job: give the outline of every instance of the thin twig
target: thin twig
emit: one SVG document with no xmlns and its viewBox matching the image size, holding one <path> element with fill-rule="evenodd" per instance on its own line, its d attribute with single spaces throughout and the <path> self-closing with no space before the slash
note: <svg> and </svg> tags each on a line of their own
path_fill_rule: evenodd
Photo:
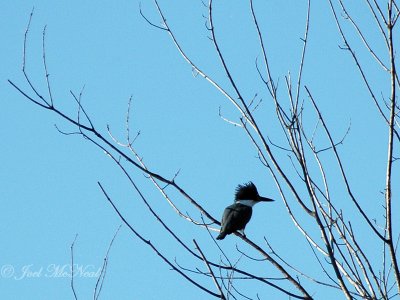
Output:
<svg viewBox="0 0 400 300">
<path fill-rule="evenodd" d="M 105 256 L 103 261 L 103 265 L 101 270 L 100 275 L 97 280 L 96 283 L 93 296 L 94 300 L 98 300 L 99 297 L 103 286 L 106 274 L 107 267 L 108 265 L 109 255 L 110 251 L 115 239 L 119 232 L 122 226 L 122 223 L 117 229 L 113 237 L 110 242 Z"/>
<path fill-rule="evenodd" d="M 208 269 L 211 276 L 216 286 L 220 293 L 221 299 L 226 300 L 226 298 L 223 291 L 222 291 L 221 287 L 212 270 L 208 261 L 204 255 L 203 251 L 200 248 L 198 244 L 194 238 L 193 240 L 193 244 L 194 242 L 195 246 L 203 260 L 206 265 L 207 269 Z"/>
<path fill-rule="evenodd" d="M 74 239 L 72 243 L 70 248 L 71 258 L 71 279 L 70 283 L 71 287 L 75 300 L 79 299 L 77 297 L 77 296 L 74 285 L 74 276 L 75 278 L 74 269 L 74 246 L 78 236 L 78 234 L 76 234 Z"/>
<path fill-rule="evenodd" d="M 46 50 L 45 44 L 46 30 L 47 26 L 45 26 L 43 30 L 42 37 L 42 50 L 43 64 L 45 72 L 46 81 L 48 92 L 49 97 L 51 106 L 53 106 L 54 105 L 50 82 L 49 79 L 50 73 L 49 75 L 47 66 L 46 57 L 46 53 L 45 48 Z"/>
</svg>

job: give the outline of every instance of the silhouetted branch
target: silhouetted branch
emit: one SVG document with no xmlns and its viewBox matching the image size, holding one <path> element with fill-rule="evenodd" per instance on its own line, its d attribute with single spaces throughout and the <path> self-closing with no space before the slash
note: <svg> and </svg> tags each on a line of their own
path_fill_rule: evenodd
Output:
<svg viewBox="0 0 400 300">
<path fill-rule="evenodd" d="M 50 100 L 50 105 L 52 106 L 54 105 L 50 82 L 49 79 L 50 74 L 48 73 L 46 57 L 46 53 L 45 49 L 46 49 L 45 45 L 46 27 L 47 29 L 46 25 L 43 30 L 42 37 L 42 50 L 43 64 L 45 72 L 46 81 L 48 92 L 48 93 Z"/>
<path fill-rule="evenodd" d="M 100 188 L 106 198 L 122 221 L 136 237 L 140 239 L 144 243 L 150 247 L 152 251 L 156 253 L 159 257 L 175 271 L 178 273 L 189 282 L 210 295 L 215 296 L 213 297 L 219 298 L 221 295 L 214 293 L 195 281 L 180 270 L 156 248 L 150 240 L 147 240 L 132 227 L 128 222 L 122 215 L 111 199 L 106 192 L 100 182 L 97 182 Z"/>
<path fill-rule="evenodd" d="M 363 43 L 366 48 L 370 53 L 373 57 L 385 71 L 389 72 L 388 68 L 377 55 L 370 45 L 367 41 L 364 35 L 361 30 L 357 24 L 350 15 L 347 10 L 342 0 L 339 0 L 340 5 L 344 14 L 344 18 L 348 20 L 353 26 Z"/>
<path fill-rule="evenodd" d="M 370 227 L 380 239 L 384 240 L 384 238 L 381 233 L 377 230 L 363 210 L 357 200 L 353 194 L 342 163 L 334 142 L 329 131 L 321 114 L 310 92 L 306 86 L 305 88 L 312 103 L 320 119 L 327 136 L 330 142 L 336 158 L 340 170 L 349 195 L 355 205 L 363 217 L 367 222 Z"/>
<path fill-rule="evenodd" d="M 393 163 L 394 139 L 396 132 L 395 126 L 396 104 L 396 100 L 397 96 L 396 91 L 396 75 L 395 52 L 393 38 L 393 29 L 394 25 L 393 16 L 393 1 L 389 0 L 387 22 L 389 46 L 391 87 L 390 100 L 391 104 L 388 128 L 389 128 L 388 147 L 385 192 L 386 216 L 385 214 L 386 221 L 386 225 L 385 227 L 387 236 L 387 240 L 391 261 L 391 265 L 394 271 L 394 276 L 396 280 L 397 289 L 400 294 L 400 270 L 398 264 L 395 247 L 394 248 L 393 227 L 392 218 L 393 220 L 392 209 L 393 202 L 392 193 L 392 183 Z"/>
<path fill-rule="evenodd" d="M 115 239 L 119 232 L 122 226 L 122 223 L 117 229 L 113 237 L 110 242 L 105 256 L 103 260 L 103 263 L 100 275 L 97 280 L 96 283 L 93 296 L 94 300 L 98 300 L 99 297 L 103 286 L 106 274 L 108 264 L 109 256 L 110 251 Z"/>
<path fill-rule="evenodd" d="M 211 78 L 196 65 L 186 54 L 183 50 L 180 44 L 171 30 L 157 1 L 155 0 L 154 0 L 157 10 L 162 20 L 166 30 L 170 36 L 174 44 L 181 55 L 188 64 L 200 75 L 205 79 L 212 85 L 228 99 L 241 113 L 243 117 L 246 117 L 245 113 L 234 98 L 226 91 L 215 81 Z"/>
<path fill-rule="evenodd" d="M 310 13 L 311 2 L 312 1 L 308 0 L 307 7 L 307 13 L 305 30 L 304 37 L 302 40 L 303 42 L 303 46 L 299 68 L 298 78 L 297 85 L 296 96 L 295 103 L 292 107 L 293 115 L 297 115 L 298 111 L 298 107 L 300 95 L 300 90 L 302 79 L 303 70 L 305 59 L 306 49 L 308 38 L 309 29 Z"/>
<path fill-rule="evenodd" d="M 212 278 L 218 290 L 219 290 L 221 299 L 226 300 L 225 296 L 214 274 L 211 267 L 199 246 L 195 239 L 193 239 L 193 243 L 194 243 L 196 248 L 201 256 L 205 264 L 206 265 L 210 275 Z"/>
<path fill-rule="evenodd" d="M 75 290 L 74 281 L 74 247 L 76 240 L 78 236 L 78 234 L 76 234 L 74 239 L 72 243 L 70 248 L 71 258 L 71 279 L 70 284 L 75 300 L 79 299 L 77 297 L 77 295 Z"/>
</svg>

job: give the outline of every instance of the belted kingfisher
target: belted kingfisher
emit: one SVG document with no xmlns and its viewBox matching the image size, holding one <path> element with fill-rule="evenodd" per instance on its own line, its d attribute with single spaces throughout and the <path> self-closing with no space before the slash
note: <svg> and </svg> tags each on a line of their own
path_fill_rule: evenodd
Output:
<svg viewBox="0 0 400 300">
<path fill-rule="evenodd" d="M 221 228 L 220 233 L 216 239 L 220 240 L 224 239 L 226 235 L 230 234 L 238 230 L 241 230 L 244 236 L 244 230 L 247 224 L 251 218 L 252 212 L 252 206 L 259 202 L 268 202 L 275 201 L 272 199 L 259 196 L 256 186 L 251 182 L 248 183 L 243 185 L 238 185 L 236 189 L 235 196 L 234 204 L 231 205 L 225 208 L 222 218 L 221 224 Z"/>
</svg>

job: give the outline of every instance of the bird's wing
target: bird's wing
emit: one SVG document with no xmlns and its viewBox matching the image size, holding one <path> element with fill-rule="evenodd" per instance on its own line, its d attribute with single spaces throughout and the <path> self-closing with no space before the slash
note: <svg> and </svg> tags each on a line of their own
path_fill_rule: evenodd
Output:
<svg viewBox="0 0 400 300">
<path fill-rule="evenodd" d="M 252 213 L 252 208 L 247 206 L 234 204 L 227 207 L 224 211 L 221 224 L 221 230 L 229 234 L 237 230 L 244 229 L 246 225 L 249 221 L 251 217 Z M 247 213 L 243 214 L 246 210 Z"/>
<path fill-rule="evenodd" d="M 224 210 L 221 222 L 221 226 L 222 228 L 226 225 L 226 221 L 228 220 L 230 216 L 234 211 L 235 205 L 233 204 L 225 208 L 225 210 Z"/>
</svg>

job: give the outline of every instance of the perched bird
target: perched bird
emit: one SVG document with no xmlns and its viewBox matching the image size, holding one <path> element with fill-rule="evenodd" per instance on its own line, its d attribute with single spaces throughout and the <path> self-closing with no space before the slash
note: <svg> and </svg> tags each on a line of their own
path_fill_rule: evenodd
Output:
<svg viewBox="0 0 400 300">
<path fill-rule="evenodd" d="M 244 236 L 244 230 L 247 224 L 251 218 L 252 212 L 252 206 L 260 202 L 268 202 L 275 201 L 272 199 L 259 196 L 256 186 L 251 182 L 243 185 L 239 185 L 236 189 L 234 204 L 231 205 L 225 208 L 222 218 L 221 224 L 221 228 L 220 233 L 216 239 L 220 240 L 224 239 L 226 235 L 230 234 L 238 230 L 241 230 Z"/>
</svg>

